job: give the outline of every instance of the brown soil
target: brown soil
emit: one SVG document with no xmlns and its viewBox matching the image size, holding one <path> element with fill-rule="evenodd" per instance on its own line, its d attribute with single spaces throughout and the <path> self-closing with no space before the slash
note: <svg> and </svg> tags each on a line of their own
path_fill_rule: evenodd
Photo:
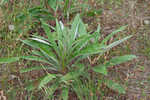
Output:
<svg viewBox="0 0 150 100">
<path fill-rule="evenodd" d="M 150 100 L 150 54 L 147 53 L 150 51 L 146 52 L 146 50 L 150 48 L 150 42 L 149 44 L 150 38 L 150 0 L 121 0 L 124 2 L 118 7 L 112 6 L 112 9 L 109 9 L 109 6 L 104 4 L 103 6 L 99 5 L 96 6 L 96 10 L 97 9 L 103 8 L 103 12 L 102 14 L 92 18 L 87 19 L 84 21 L 88 20 L 89 26 L 92 30 L 99 24 L 101 25 L 102 33 L 104 36 L 110 33 L 114 30 L 121 26 L 126 25 L 128 25 L 128 27 L 123 34 L 119 36 L 124 37 L 128 35 L 133 35 L 133 37 L 125 43 L 124 43 L 119 47 L 116 48 L 109 54 L 112 55 L 114 54 L 111 54 L 113 52 L 118 55 L 123 54 L 135 54 L 137 57 L 137 59 L 128 63 L 123 64 L 115 67 L 115 69 L 110 69 L 117 72 L 121 82 L 127 84 L 126 88 L 127 92 L 126 94 L 117 98 L 117 100 Z M 107 100 L 115 100 L 115 94 L 111 95 L 109 95 L 111 96 L 105 99 Z M 1 25 L 1 20 L 2 12 L 0 9 L 0 27 Z M 94 3 L 91 4 L 95 5 Z M 99 20 L 94 20 L 97 19 Z"/>
</svg>

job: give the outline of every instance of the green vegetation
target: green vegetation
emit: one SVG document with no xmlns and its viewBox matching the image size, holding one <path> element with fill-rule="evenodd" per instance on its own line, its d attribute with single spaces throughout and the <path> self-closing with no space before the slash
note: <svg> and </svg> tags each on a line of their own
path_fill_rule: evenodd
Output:
<svg viewBox="0 0 150 100">
<path fill-rule="evenodd" d="M 32 50 L 31 56 L 27 56 L 8 58 L 2 58 L 0 59 L 0 63 L 9 63 L 14 62 L 20 59 L 20 58 L 29 60 L 33 60 L 49 64 L 46 66 L 44 65 L 31 67 L 24 69 L 21 70 L 21 73 L 30 71 L 43 69 L 45 70 L 48 68 L 53 73 L 48 73 L 48 71 L 46 71 L 47 74 L 43 76 L 36 80 L 36 81 L 40 81 L 39 82 L 37 87 L 33 85 L 34 82 L 30 83 L 30 84 L 26 89 L 30 91 L 32 91 L 36 88 L 40 89 L 44 88 L 47 94 L 47 98 L 52 98 L 55 91 L 58 90 L 62 91 L 61 96 L 62 99 L 67 100 L 69 91 L 74 90 L 76 91 L 78 97 L 82 99 L 79 100 L 84 100 L 84 97 L 88 99 L 85 100 L 97 99 L 98 100 L 98 95 L 100 95 L 101 94 L 96 95 L 96 93 L 94 97 L 86 97 L 86 94 L 80 95 L 82 94 L 78 94 L 78 91 L 82 91 L 78 86 L 83 85 L 84 88 L 86 88 L 86 84 L 88 84 L 88 82 L 92 82 L 95 88 L 96 87 L 100 87 L 99 90 L 95 89 L 93 92 L 96 91 L 100 91 L 101 85 L 103 83 L 100 83 L 95 86 L 96 82 L 93 83 L 94 80 L 97 79 L 96 81 L 100 80 L 100 81 L 105 83 L 108 87 L 118 91 L 120 93 L 125 93 L 125 90 L 118 84 L 113 82 L 113 81 L 105 79 L 104 76 L 107 75 L 107 68 L 111 66 L 125 62 L 129 60 L 131 60 L 137 56 L 131 55 L 129 55 L 117 57 L 112 59 L 105 64 L 103 64 L 97 65 L 93 67 L 89 65 L 87 66 L 80 62 L 81 61 L 91 56 L 92 55 L 97 54 L 102 55 L 109 50 L 114 47 L 131 37 L 131 36 L 126 37 L 120 40 L 114 42 L 108 45 L 105 45 L 108 40 L 114 35 L 118 32 L 123 30 L 126 27 L 121 27 L 121 28 L 113 32 L 109 35 L 100 43 L 99 44 L 100 27 L 98 27 L 96 32 L 94 32 L 91 34 L 87 33 L 86 28 L 86 27 L 81 20 L 79 16 L 80 15 L 77 15 L 74 20 L 72 24 L 70 30 L 69 28 L 64 26 L 62 22 L 58 22 L 58 20 L 56 20 L 56 28 L 54 28 L 55 32 L 51 32 L 49 25 L 47 24 L 42 20 L 41 19 L 42 25 L 42 26 L 48 38 L 48 39 L 43 37 L 34 35 L 28 40 L 20 40 L 24 43 L 34 48 L 36 50 Z M 51 83 L 51 86 L 44 86 L 49 83 Z M 98 73 L 100 73 L 101 77 L 97 77 Z M 91 70 L 93 72 L 89 73 L 87 73 Z M 91 90 L 87 90 L 89 91 L 93 94 Z M 84 80 L 88 80 L 85 83 Z M 95 41 L 90 41 L 93 39 Z"/>
<path fill-rule="evenodd" d="M 143 39 L 146 46 L 143 50 L 140 50 L 135 53 L 132 41 L 134 42 L 135 34 L 127 34 L 130 30 L 136 33 L 136 29 L 131 29 L 133 28 L 130 23 L 118 24 L 115 23 L 116 27 L 106 27 L 110 24 L 113 26 L 110 21 L 114 18 L 116 20 L 122 21 L 121 19 L 117 19 L 115 15 L 111 18 L 115 9 L 120 8 L 123 3 L 123 0 L 61 0 L 13 0 L 2 0 L 0 3 L 0 41 L 0 91 L 4 92 L 4 95 L 0 96 L 1 98 L 6 96 L 8 100 L 18 100 L 22 99 L 29 100 L 74 100 L 106 100 L 110 97 L 120 100 L 127 95 L 126 90 L 128 91 L 130 83 L 130 77 L 134 77 L 132 71 L 138 72 L 143 72 L 147 70 L 146 67 L 139 62 L 135 61 L 139 52 L 149 57 L 149 45 L 148 38 Z M 138 84 L 142 90 L 141 96 L 147 96 L 146 91 L 142 87 L 149 79 L 147 80 L 142 80 L 142 82 Z M 122 16 L 122 12 L 118 11 L 114 14 L 119 14 L 123 19 L 126 15 Z M 119 66 L 128 68 L 129 73 L 124 69 Z M 132 69 L 130 67 L 139 66 Z"/>
</svg>

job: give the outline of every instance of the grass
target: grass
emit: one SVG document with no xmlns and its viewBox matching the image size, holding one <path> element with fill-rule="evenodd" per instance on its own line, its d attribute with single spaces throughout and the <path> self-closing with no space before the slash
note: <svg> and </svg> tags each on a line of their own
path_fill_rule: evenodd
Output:
<svg viewBox="0 0 150 100">
<path fill-rule="evenodd" d="M 112 89 L 117 91 L 119 93 L 125 93 L 125 91 L 123 87 L 119 84 L 113 81 L 106 78 L 105 80 L 104 76 L 107 76 L 108 72 L 108 70 L 107 72 L 108 67 L 114 66 L 136 58 L 136 56 L 132 55 L 119 56 L 114 58 L 109 61 L 104 61 L 108 63 L 104 64 L 104 63 L 99 64 L 92 68 L 92 65 L 87 65 L 90 67 L 86 67 L 84 63 L 79 62 L 87 58 L 91 59 L 90 58 L 91 55 L 98 54 L 103 55 L 103 54 L 111 49 L 116 46 L 130 38 L 132 36 L 128 36 L 120 40 L 118 40 L 110 44 L 106 45 L 106 42 L 113 36 L 119 32 L 125 29 L 125 26 L 121 27 L 113 32 L 107 36 L 99 43 L 99 39 L 100 25 L 97 29 L 93 34 L 88 34 L 86 30 L 86 27 L 82 21 L 79 15 L 76 15 L 70 29 L 66 27 L 60 22 L 59 23 L 57 19 L 56 21 L 56 25 L 55 32 L 52 33 L 48 24 L 47 24 L 41 19 L 42 26 L 48 38 L 33 35 L 29 40 L 20 40 L 24 43 L 32 47 L 34 50 L 30 51 L 32 52 L 30 56 L 24 56 L 8 58 L 2 58 L 0 59 L 0 63 L 10 63 L 18 61 L 20 59 L 42 62 L 47 64 L 48 65 L 42 65 L 42 63 L 40 65 L 31 67 L 25 69 L 21 69 L 21 73 L 28 72 L 35 70 L 39 70 L 44 69 L 47 73 L 47 74 L 35 80 L 34 80 L 26 87 L 27 91 L 33 91 L 36 89 L 41 90 L 44 88 L 48 97 L 52 99 L 53 95 L 56 91 L 62 91 L 61 96 L 57 97 L 66 100 L 68 99 L 69 91 L 71 91 L 75 90 L 75 94 L 76 93 L 78 98 L 82 100 L 85 97 L 90 100 L 90 96 L 89 98 L 87 94 L 81 94 L 83 95 L 78 94 L 78 92 L 80 88 L 76 88 L 76 82 L 73 81 L 81 81 L 79 85 L 85 85 L 85 89 L 86 89 L 86 85 L 84 81 L 85 80 L 91 81 L 93 85 L 94 83 L 95 85 L 95 81 L 101 80 L 101 82 L 103 82 L 91 88 L 94 88 L 89 91 L 93 91 L 95 95 L 93 99 L 98 99 L 99 96 L 100 98 L 100 94 L 95 94 L 94 90 L 95 91 L 101 91 L 101 84 L 104 83 L 108 87 Z M 95 75 L 96 73 L 101 75 L 104 78 L 95 80 L 96 79 Z M 100 90 L 95 90 L 98 85 Z M 52 86 L 46 86 L 49 82 Z M 46 71 L 46 69 L 50 69 L 51 72 Z M 38 85 L 34 86 L 34 84 L 36 81 Z M 87 72 L 92 71 L 91 74 Z M 92 42 L 90 40 L 94 39 Z M 87 91 L 89 90 L 85 90 L 85 92 Z M 87 76 L 83 75 L 86 74 Z M 89 77 L 92 76 L 92 78 Z"/>
<path fill-rule="evenodd" d="M 125 20 L 122 24 L 120 21 L 119 25 L 114 24 L 112 25 L 106 22 L 107 18 L 104 14 L 106 10 L 112 9 L 109 11 L 116 11 L 114 10 L 121 7 L 121 6 L 124 2 L 121 0 L 114 1 L 110 0 L 105 1 L 101 0 L 97 0 L 93 2 L 91 4 L 89 0 L 84 1 L 80 0 L 75 0 L 70 4 L 66 2 L 62 3 L 66 5 L 60 5 L 61 11 L 60 9 L 61 13 L 60 15 L 59 9 L 54 11 L 48 7 L 48 5 L 45 6 L 44 2 L 40 0 L 41 4 L 39 5 L 35 4 L 34 0 L 33 1 L 29 0 L 25 0 L 24 4 L 24 0 L 14 3 L 12 1 L 4 3 L 5 6 L 1 6 L 3 10 L 3 14 L 4 16 L 2 20 L 6 22 L 1 24 L 0 35 L 0 57 L 9 57 L 26 55 L 31 54 L 31 48 L 21 43 L 18 39 L 25 39 L 30 37 L 29 30 L 32 31 L 33 29 L 40 33 L 44 35 L 39 25 L 40 20 L 36 17 L 36 14 L 33 14 L 31 18 L 30 13 L 33 8 L 37 8 L 32 12 L 36 12 L 38 6 L 43 6 L 45 7 L 39 10 L 43 10 L 48 9 L 48 10 L 52 15 L 51 17 L 55 16 L 55 12 L 57 14 L 57 18 L 63 19 L 66 25 L 71 20 L 72 20 L 76 14 L 76 13 L 80 13 L 84 19 L 83 22 L 88 22 L 89 26 L 90 27 L 87 27 L 89 31 L 95 31 L 96 27 L 100 22 L 101 26 L 102 26 L 101 30 L 102 37 L 108 36 L 107 35 L 107 30 L 105 30 L 105 27 L 121 26 L 126 24 Z M 36 74 L 41 72 L 37 72 L 25 74 L 21 74 L 20 75 L 19 70 L 23 68 L 23 66 L 34 65 L 38 65 L 39 63 L 24 61 L 20 62 L 9 64 L 1 64 L 0 67 L 1 65 L 0 72 L 2 69 L 2 73 L 0 81 L 2 82 L 2 90 L 4 90 L 4 92 L 8 99 L 12 100 L 11 97 L 15 100 L 18 98 L 23 98 L 32 97 L 30 92 L 26 92 L 24 88 L 24 84 L 28 83 L 27 79 L 32 80 L 34 76 L 41 76 Z M 117 55 L 131 54 L 135 50 L 131 48 L 135 45 L 131 42 L 135 40 L 131 40 L 131 41 L 126 43 L 125 46 L 120 45 L 118 48 L 114 48 L 114 50 L 111 50 L 109 53 L 102 56 L 106 58 L 105 60 L 107 60 Z M 138 52 L 134 52 L 134 53 L 149 56 L 149 45 L 148 38 L 146 38 L 148 34 L 148 29 L 144 29 L 146 30 L 144 31 L 146 35 L 144 39 L 139 39 L 139 41 L 142 41 L 139 48 L 138 47 Z M 116 66 L 119 68 L 115 69 L 117 68 L 108 69 L 113 72 L 114 69 L 117 73 L 119 70 L 118 76 L 121 76 L 118 78 L 113 79 L 119 83 L 121 82 L 122 75 L 126 75 L 120 72 L 126 72 L 126 70 L 132 71 L 131 70 L 127 68 L 131 65 L 128 62 L 127 65 L 122 64 L 124 65 Z M 146 65 L 139 62 L 139 69 L 145 72 L 147 69 Z M 39 91 L 34 91 L 33 96 L 33 100 L 38 98 Z M 8 28 L 9 25 L 14 25 L 16 30 L 10 31 Z M 138 29 L 139 28 L 136 29 L 132 29 L 136 31 L 134 34 L 133 39 L 134 39 L 134 36 L 143 37 L 138 35 L 137 35 Z M 49 23 L 51 23 L 51 18 L 46 18 L 45 16 L 44 20 Z M 108 89 L 108 91 L 104 90 L 103 93 L 106 94 L 111 94 L 111 90 Z M 115 95 L 120 99 L 122 96 L 118 94 L 113 91 L 114 96 Z M 99 63 L 104 61 L 104 59 L 99 58 L 101 59 L 95 63 Z M 95 55 L 91 57 L 91 61 L 92 60 L 98 56 L 99 55 Z M 113 73 L 108 76 L 111 80 L 113 77 L 112 78 Z M 146 98 L 147 94 L 143 92 L 144 93 L 140 95 L 144 95 L 146 100 Z M 121 37 L 126 36 L 126 33 L 123 33 Z M 45 93 L 43 91 L 41 97 L 43 97 Z M 128 33 L 132 34 L 130 30 L 127 30 Z M 80 5 L 80 1 L 85 6 Z M 126 69 L 121 67 L 126 65 Z M 12 75 L 17 76 L 14 78 L 9 78 L 14 76 Z M 38 33 L 30 32 L 33 34 L 37 34 Z M 110 20 L 113 24 L 114 20 Z M 113 29 L 117 29 L 115 28 L 110 28 L 109 30 Z M 143 43 L 144 45 L 144 49 L 142 49 Z M 118 99 L 113 96 L 111 96 L 115 99 Z M 90 83 L 87 83 L 87 87 Z M 9 6 L 12 4 L 13 3 L 13 6 Z M 70 7 L 67 9 L 68 5 Z M 47 2 L 48 0 L 44 1 Z M 45 14 L 47 14 L 46 11 Z M 110 15 L 109 18 L 111 17 Z"/>
</svg>

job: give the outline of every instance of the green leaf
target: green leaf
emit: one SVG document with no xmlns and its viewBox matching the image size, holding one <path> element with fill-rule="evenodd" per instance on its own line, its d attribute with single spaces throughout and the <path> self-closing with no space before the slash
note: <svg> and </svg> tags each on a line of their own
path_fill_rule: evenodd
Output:
<svg viewBox="0 0 150 100">
<path fill-rule="evenodd" d="M 72 49 L 69 51 L 74 52 L 74 55 L 77 51 L 78 53 L 83 47 L 87 45 L 87 44 L 91 39 L 93 36 L 89 35 L 82 35 L 82 36 L 78 38 L 78 39 L 74 41 L 70 49 Z M 71 56 L 72 58 L 72 55 Z"/>
<path fill-rule="evenodd" d="M 28 17 L 23 13 L 20 13 L 17 15 L 16 16 L 17 21 L 22 22 Z"/>
<path fill-rule="evenodd" d="M 106 50 L 108 50 L 120 44 L 128 39 L 132 37 L 132 35 L 128 36 L 120 40 L 114 42 L 110 44 L 106 47 Z"/>
<path fill-rule="evenodd" d="M 73 45 L 73 49 L 80 49 L 84 46 L 85 46 L 86 43 L 90 40 L 92 40 L 90 39 L 94 36 L 87 34 L 85 35 L 83 35 L 75 40 L 72 44 Z"/>
<path fill-rule="evenodd" d="M 39 42 L 43 44 L 50 45 L 50 43 L 44 40 L 37 38 L 29 38 L 35 41 Z"/>
<path fill-rule="evenodd" d="M 22 41 L 26 44 L 34 48 L 36 48 L 40 50 L 40 52 L 36 52 L 35 51 L 36 55 L 38 53 L 39 56 L 41 56 L 39 60 L 43 61 L 47 63 L 49 63 L 53 65 L 54 65 L 54 61 L 56 65 L 57 62 L 56 55 L 52 52 L 52 47 L 54 47 L 56 46 L 52 45 L 54 46 L 51 47 L 46 41 L 43 40 L 43 41 L 39 41 L 39 39 L 37 40 L 20 40 Z M 54 48 L 55 51 L 58 52 L 57 49 L 58 48 Z M 49 61 L 45 60 L 47 59 L 47 56 Z M 38 62 L 38 59 L 34 59 L 37 60 Z M 44 41 L 44 43 L 42 42 Z"/>
<path fill-rule="evenodd" d="M 48 0 L 48 3 L 51 8 L 55 11 L 56 11 L 57 5 L 57 0 Z"/>
<path fill-rule="evenodd" d="M 52 36 L 53 32 L 52 34 L 49 26 L 49 25 L 41 19 L 42 24 L 42 28 L 43 28 L 45 32 L 48 37 L 49 42 L 53 44 L 51 45 L 55 45 L 54 41 L 55 42 L 53 35 Z"/>
<path fill-rule="evenodd" d="M 28 82 L 28 83 L 25 88 L 27 91 L 32 91 L 37 88 L 36 85 L 34 85 L 37 81 L 36 80 L 34 81 Z"/>
<path fill-rule="evenodd" d="M 114 82 L 111 80 L 105 80 L 104 83 L 110 88 L 122 94 L 123 93 L 124 94 L 125 93 L 125 89 L 119 84 L 115 82 Z"/>
<path fill-rule="evenodd" d="M 79 14 L 75 16 L 77 17 L 74 18 L 73 24 L 72 22 L 72 28 L 71 33 L 72 31 L 71 40 L 75 40 L 76 36 L 77 38 L 79 26 L 79 20 L 78 22 L 79 18 Z"/>
<path fill-rule="evenodd" d="M 57 63 L 58 62 L 56 58 L 56 56 L 52 51 L 52 49 L 48 42 L 47 42 L 43 40 L 41 40 L 37 38 L 31 38 L 35 40 L 34 41 L 24 40 L 22 41 L 25 43 L 35 48 L 41 49 L 40 50 L 41 52 L 34 52 L 37 54 L 38 53 L 38 55 L 44 58 L 48 58 L 48 60 L 53 60 L 53 62 L 51 61 L 49 61 L 50 63 L 54 65 L 54 62 Z M 41 58 L 40 60 L 42 60 Z"/>
<path fill-rule="evenodd" d="M 34 15 L 39 13 L 42 8 L 39 6 L 31 8 L 29 8 L 28 11 L 30 14 Z"/>
<path fill-rule="evenodd" d="M 44 40 L 40 38 L 30 38 L 30 40 L 21 40 L 22 42 L 34 48 L 39 49 L 41 49 L 38 47 L 40 46 L 38 45 L 43 46 L 46 47 L 44 46 L 50 47 L 51 44 L 49 42 L 45 41 L 45 38 Z"/>
<path fill-rule="evenodd" d="M 71 39 L 75 39 L 77 35 L 80 36 L 84 34 L 87 34 L 86 27 L 82 21 L 79 14 L 78 13 L 75 17 L 73 22 L 72 25 L 71 30 L 72 28 L 72 36 L 73 38 Z"/>
<path fill-rule="evenodd" d="M 52 74 L 48 74 L 42 78 L 39 84 L 38 88 L 41 89 L 43 87 L 48 83 L 55 78 L 56 78 L 56 76 Z"/>
<path fill-rule="evenodd" d="M 103 53 L 105 48 L 105 45 L 100 45 L 99 43 L 95 43 L 93 44 L 87 45 L 86 47 L 81 50 L 80 51 L 78 55 L 90 55 L 99 53 Z"/>
<path fill-rule="evenodd" d="M 92 9 L 94 10 L 91 10 L 87 12 L 86 11 L 86 15 L 90 17 L 93 16 L 102 14 L 103 9 L 102 11 L 102 9 L 97 9 L 99 10 L 96 9 Z"/>
<path fill-rule="evenodd" d="M 108 66 L 112 66 L 126 62 L 136 58 L 136 56 L 134 55 L 124 55 L 126 56 L 122 56 L 116 57 L 110 60 L 106 65 Z"/>
<path fill-rule="evenodd" d="M 70 50 L 70 52 L 67 52 L 71 55 L 69 57 L 71 62 L 75 57 L 82 55 L 81 53 L 84 53 L 90 50 L 87 49 L 89 49 L 88 46 L 91 46 L 91 48 L 93 44 L 89 45 L 88 44 L 92 38 L 93 38 L 98 34 L 91 34 L 93 35 L 85 34 L 81 36 L 75 40 L 72 44 L 71 48 L 69 48 Z M 94 43 L 97 45 L 98 45 L 99 45 L 99 47 L 100 49 L 102 46 L 100 46 L 99 43 Z M 83 51 L 81 50 L 84 49 Z M 97 48 L 98 48 L 97 46 L 96 46 Z M 88 50 L 85 50 L 86 49 Z"/>
<path fill-rule="evenodd" d="M 49 66 L 34 66 L 32 67 L 24 68 L 19 71 L 22 73 L 29 72 L 35 70 L 48 69 L 55 70 L 57 70 Z"/>
<path fill-rule="evenodd" d="M 54 61 L 56 63 L 58 63 L 56 56 L 53 52 L 50 47 L 48 47 L 44 46 L 46 47 L 42 46 L 39 45 L 39 47 L 41 51 L 45 56 L 46 58 L 47 56 L 49 60 L 50 59 Z"/>
<path fill-rule="evenodd" d="M 93 69 L 93 71 L 100 73 L 104 75 L 107 75 L 108 71 L 107 73 L 107 69 L 106 66 L 102 65 L 98 66 L 95 66 Z"/>
<path fill-rule="evenodd" d="M 62 77 L 61 76 L 61 81 L 67 82 L 69 80 L 73 80 L 77 78 L 82 74 L 83 74 L 84 68 L 84 66 L 83 68 L 81 64 L 80 66 L 81 68 L 77 71 L 68 72 L 67 74 Z"/>
<path fill-rule="evenodd" d="M 98 25 L 97 30 L 91 34 L 94 34 L 94 38 L 92 39 L 92 43 L 99 43 L 99 39 L 101 35 L 100 32 L 101 28 L 100 25 Z"/>
<path fill-rule="evenodd" d="M 10 63 L 18 61 L 20 58 L 21 57 L 12 57 L 8 58 L 0 58 L 0 64 L 5 63 Z"/>
<path fill-rule="evenodd" d="M 69 5 L 69 0 L 65 0 L 64 9 L 64 13 L 67 14 L 67 12 L 69 8 L 68 9 Z"/>
<path fill-rule="evenodd" d="M 100 33 L 101 29 L 100 24 L 99 24 L 95 33 L 96 35 L 97 33 L 96 38 L 97 41 L 100 37 Z"/>
<path fill-rule="evenodd" d="M 42 6 L 37 6 L 32 8 L 26 9 L 28 10 L 28 14 L 24 13 L 25 14 L 26 14 L 28 18 L 30 15 L 31 19 L 35 19 L 33 18 L 38 19 L 46 19 L 44 20 L 49 19 L 54 19 L 53 15 L 51 14 L 52 13 L 47 10 L 47 9 L 40 7 Z"/>
<path fill-rule="evenodd" d="M 82 34 L 87 34 L 86 27 L 84 23 L 83 23 L 81 19 L 77 20 L 80 22 L 78 28 L 79 26 L 78 31 L 79 36 L 84 35 Z"/>
<path fill-rule="evenodd" d="M 47 92 L 49 98 L 51 98 L 53 97 L 53 93 L 57 90 L 55 89 L 58 89 L 59 85 L 59 82 L 58 81 L 54 82 L 51 86 L 50 84 L 50 87 L 46 88 L 46 92 Z M 52 100 L 53 99 L 51 99 L 51 100 Z"/>
<path fill-rule="evenodd" d="M 104 44 L 105 43 L 112 37 L 117 33 L 124 30 L 127 26 L 123 26 L 121 27 L 110 34 L 106 37 L 104 39 L 101 43 Z"/>
<path fill-rule="evenodd" d="M 44 37 L 35 35 L 32 35 L 32 37 L 37 38 L 43 40 L 48 41 L 48 39 Z"/>
<path fill-rule="evenodd" d="M 77 72 L 70 72 L 68 73 L 62 77 L 61 76 L 61 80 L 65 82 L 69 80 L 73 80 L 75 78 L 79 76 Z"/>
<path fill-rule="evenodd" d="M 63 99 L 64 100 L 68 100 L 68 98 L 69 88 L 67 87 L 63 87 L 62 91 L 62 95 L 61 95 Z"/>
<path fill-rule="evenodd" d="M 59 23 L 57 19 L 56 20 L 56 29 L 57 35 L 57 39 L 62 42 L 63 38 L 62 40 L 64 32 L 63 30 L 64 30 L 63 26 Z"/>
<path fill-rule="evenodd" d="M 35 55 L 42 57 L 46 57 L 44 55 L 41 51 L 36 50 L 32 50 L 32 54 Z"/>
<path fill-rule="evenodd" d="M 41 51 L 33 50 L 32 49 L 32 54 L 39 56 L 42 60 L 44 60 L 46 59 L 46 64 L 47 63 L 48 63 L 54 67 L 56 68 L 50 68 L 53 70 L 58 68 L 57 60 L 57 58 L 55 62 L 52 57 L 55 57 L 55 54 L 54 56 L 50 56 L 50 55 L 52 51 L 51 51 L 47 49 L 45 50 L 47 51 L 42 50 L 43 46 L 41 49 Z M 48 54 L 47 55 L 47 53 L 48 53 Z M 45 61 L 44 61 L 44 62 L 45 62 Z"/>
<path fill-rule="evenodd" d="M 2 5 L 10 1 L 8 0 L 2 0 L 0 3 L 0 5 Z"/>
<path fill-rule="evenodd" d="M 34 48 L 39 49 L 39 45 L 43 45 L 43 46 L 48 44 L 43 44 L 43 43 L 33 40 L 21 40 L 22 42 Z"/>
<path fill-rule="evenodd" d="M 72 86 L 72 87 L 76 94 L 79 99 L 80 100 L 84 100 L 85 98 L 84 97 L 85 95 L 83 94 L 88 93 L 86 90 L 86 92 L 83 90 L 88 88 L 83 88 L 86 86 L 82 84 L 81 80 L 76 79 L 73 83 Z"/>
<path fill-rule="evenodd" d="M 50 63 L 48 61 L 42 58 L 35 56 L 24 56 L 20 57 L 20 58 L 33 61 L 37 61 L 46 63 Z"/>
</svg>

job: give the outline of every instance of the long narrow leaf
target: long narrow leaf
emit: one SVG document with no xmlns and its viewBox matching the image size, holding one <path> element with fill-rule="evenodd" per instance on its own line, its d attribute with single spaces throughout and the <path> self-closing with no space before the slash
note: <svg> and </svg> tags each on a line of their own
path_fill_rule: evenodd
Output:
<svg viewBox="0 0 150 100">
<path fill-rule="evenodd" d="M 22 73 L 28 72 L 36 70 L 46 69 L 57 70 L 49 66 L 34 66 L 32 67 L 24 68 L 19 71 Z"/>
<path fill-rule="evenodd" d="M 72 31 L 71 29 L 72 34 L 69 36 L 71 36 L 71 40 L 75 40 L 76 36 L 77 37 L 79 26 L 79 22 L 80 24 L 79 19 L 79 15 L 75 15 L 77 16 L 75 17 L 73 22 L 72 25 L 72 29 L 71 27 Z"/>
<path fill-rule="evenodd" d="M 84 71 L 84 67 L 83 66 L 80 70 L 67 73 L 67 74 L 62 77 L 61 76 L 61 81 L 66 82 L 69 80 L 73 80 L 80 76 L 83 72 Z"/>
<path fill-rule="evenodd" d="M 0 64 L 6 63 L 10 63 L 18 61 L 20 58 L 18 57 L 12 57 L 8 58 L 0 58 Z"/>
<path fill-rule="evenodd" d="M 51 44 L 46 41 L 38 38 L 30 38 L 30 39 L 40 42 L 44 44 L 50 45 Z"/>
<path fill-rule="evenodd" d="M 20 57 L 20 58 L 28 60 L 41 62 L 48 63 L 50 63 L 48 61 L 42 58 L 35 56 L 24 56 Z"/>
<path fill-rule="evenodd" d="M 57 5 L 57 0 L 48 0 L 48 5 L 55 11 L 56 11 Z"/>
<path fill-rule="evenodd" d="M 93 69 L 93 71 L 103 74 L 103 75 L 107 75 L 108 71 L 107 73 L 107 67 L 103 65 L 98 65 L 100 66 L 95 66 Z"/>
<path fill-rule="evenodd" d="M 78 13 L 74 19 L 73 24 L 72 22 L 72 26 L 71 29 L 72 27 L 73 37 L 75 37 L 77 28 L 78 26 L 78 32 L 77 30 L 78 36 L 84 35 L 82 34 L 87 34 L 86 27 L 82 21 L 79 14 Z"/>
<path fill-rule="evenodd" d="M 53 83 L 55 84 L 53 84 L 47 88 L 46 89 L 48 97 L 51 98 L 53 97 L 53 93 L 57 90 L 55 89 L 58 89 L 59 85 L 59 82 L 57 81 L 55 82 Z"/>
<path fill-rule="evenodd" d="M 43 58 L 45 58 L 45 57 L 41 51 L 36 50 L 32 50 L 32 54 L 39 56 Z"/>
<path fill-rule="evenodd" d="M 62 90 L 62 96 L 63 100 L 68 100 L 68 98 L 69 88 L 68 87 L 64 87 Z"/>
<path fill-rule="evenodd" d="M 112 43 L 106 47 L 106 50 L 108 50 L 120 44 L 128 39 L 132 37 L 132 35 L 128 36 L 120 40 L 116 41 Z"/>
<path fill-rule="evenodd" d="M 101 45 L 98 43 L 94 43 L 96 44 L 92 44 L 87 46 L 81 50 L 80 51 L 78 55 L 88 55 L 100 53 L 103 53 L 106 46 L 105 45 Z"/>
<path fill-rule="evenodd" d="M 120 93 L 124 93 L 123 94 L 125 93 L 125 89 L 119 84 L 115 82 L 114 82 L 111 80 L 105 80 L 104 83 L 110 88 Z"/>
<path fill-rule="evenodd" d="M 58 39 L 54 36 L 56 35 L 57 36 L 54 32 L 52 33 L 50 29 L 49 25 L 42 20 L 41 19 L 42 25 L 42 26 L 46 34 L 51 45 L 54 50 L 58 53 L 59 53 L 58 50 L 57 45 L 55 41 L 56 40 Z"/>
<path fill-rule="evenodd" d="M 47 59 L 45 60 L 54 67 L 56 67 L 53 69 L 57 69 L 58 66 L 55 64 L 57 64 L 57 60 L 56 62 L 52 59 L 54 58 L 50 58 L 52 57 L 48 55 L 50 54 L 46 54 L 48 53 L 42 50 L 41 51 L 33 50 L 32 50 L 32 53 L 37 56 L 38 56 L 43 59 Z M 50 53 L 52 51 L 47 52 Z M 48 51 L 48 50 L 49 49 L 45 50 Z M 54 57 L 55 57 L 55 56 L 54 55 Z"/>
<path fill-rule="evenodd" d="M 126 62 L 136 58 L 136 56 L 134 55 L 126 55 L 124 56 L 119 56 L 112 59 L 107 63 L 105 64 L 108 66 L 112 66 Z"/>
<path fill-rule="evenodd" d="M 39 48 L 37 42 L 32 40 L 21 40 L 23 43 L 28 45 L 34 48 Z"/>
<path fill-rule="evenodd" d="M 124 30 L 127 26 L 123 26 L 121 27 L 110 34 L 106 37 L 105 38 L 101 43 L 104 44 L 105 43 L 112 37 L 117 33 Z"/>
<path fill-rule="evenodd" d="M 39 83 L 38 80 L 36 80 L 32 81 L 28 82 L 28 83 L 25 88 L 27 91 L 32 91 L 37 88 Z"/>
<path fill-rule="evenodd" d="M 39 84 L 38 88 L 41 89 L 43 87 L 48 83 L 55 78 L 56 78 L 56 76 L 52 74 L 48 74 L 42 78 Z"/>
<path fill-rule="evenodd" d="M 43 40 L 48 41 L 48 39 L 44 37 L 35 35 L 32 35 L 32 37 L 37 38 Z"/>
<path fill-rule="evenodd" d="M 58 63 L 56 56 L 51 49 L 52 48 L 41 46 L 39 45 L 41 52 L 47 57 L 49 58 L 47 59 L 51 59 L 56 63 Z"/>
<path fill-rule="evenodd" d="M 63 35 L 63 31 L 61 26 L 59 22 L 58 21 L 57 19 L 56 21 L 56 29 L 58 40 L 62 41 Z"/>
<path fill-rule="evenodd" d="M 45 22 L 42 20 L 41 19 L 42 24 L 42 28 L 43 28 L 45 32 L 48 37 L 49 42 L 53 44 L 51 45 L 55 45 L 55 43 L 53 42 L 55 42 L 53 34 L 50 29 L 49 25 Z"/>
<path fill-rule="evenodd" d="M 74 41 L 72 45 L 73 45 L 72 50 L 81 50 L 87 43 L 88 42 L 92 39 L 91 38 L 95 37 L 92 35 L 83 35 L 80 37 L 75 41 Z"/>
</svg>

